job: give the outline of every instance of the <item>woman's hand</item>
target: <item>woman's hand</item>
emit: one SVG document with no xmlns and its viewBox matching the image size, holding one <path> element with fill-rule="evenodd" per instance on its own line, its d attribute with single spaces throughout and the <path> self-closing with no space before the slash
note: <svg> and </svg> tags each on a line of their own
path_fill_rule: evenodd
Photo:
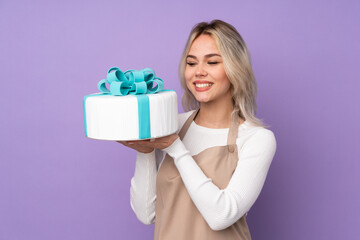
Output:
<svg viewBox="0 0 360 240">
<path fill-rule="evenodd" d="M 159 138 L 148 140 L 128 141 L 116 141 L 126 146 L 134 149 L 139 152 L 145 153 L 149 153 L 153 151 L 155 149 L 153 148 L 163 149 L 168 147 L 178 138 L 178 134 L 173 134 L 171 135 Z"/>
<path fill-rule="evenodd" d="M 152 147 L 144 146 L 144 143 L 150 141 L 148 140 L 142 140 L 138 141 L 116 141 L 118 142 L 139 152 L 146 153 L 150 153 L 155 149 Z"/>
</svg>

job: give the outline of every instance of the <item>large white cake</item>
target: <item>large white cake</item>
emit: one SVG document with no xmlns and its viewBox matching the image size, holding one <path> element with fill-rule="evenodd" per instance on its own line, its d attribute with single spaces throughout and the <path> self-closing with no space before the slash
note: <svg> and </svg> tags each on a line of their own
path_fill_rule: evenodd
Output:
<svg viewBox="0 0 360 240">
<path fill-rule="evenodd" d="M 141 114 L 146 111 L 142 107 L 139 112 L 139 95 L 114 96 L 109 94 L 98 94 L 88 95 L 84 97 L 85 134 L 90 138 L 104 140 L 134 140 L 163 137 L 175 133 L 178 129 L 178 119 L 177 96 L 175 91 L 161 91 L 154 94 L 145 94 L 148 98 L 148 105 L 150 116 L 145 119 L 150 119 L 150 127 L 149 136 L 145 138 L 140 136 L 144 136 L 143 130 L 139 130 L 140 122 L 145 122 Z"/>
</svg>

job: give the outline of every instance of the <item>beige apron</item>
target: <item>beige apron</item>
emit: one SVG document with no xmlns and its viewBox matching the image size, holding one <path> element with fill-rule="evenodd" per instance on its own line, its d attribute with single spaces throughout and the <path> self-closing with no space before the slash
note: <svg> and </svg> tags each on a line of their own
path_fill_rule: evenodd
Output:
<svg viewBox="0 0 360 240">
<path fill-rule="evenodd" d="M 154 239 L 159 240 L 202 240 L 236 239 L 247 240 L 251 239 L 250 233 L 244 216 L 232 225 L 224 230 L 216 231 L 212 230 L 206 222 L 192 201 L 172 158 L 167 153 L 158 172 L 156 184 L 157 197 L 156 204 L 156 214 Z M 226 146 L 217 146 L 206 149 L 193 157 L 196 162 L 208 178 L 211 178 L 213 183 L 221 189 L 226 188 L 236 168 L 238 159 L 238 153 L 236 144 L 239 122 L 237 118 L 237 121 L 231 123 Z M 179 133 L 180 140 L 182 140 L 198 111 L 195 111 L 187 120 Z"/>
</svg>

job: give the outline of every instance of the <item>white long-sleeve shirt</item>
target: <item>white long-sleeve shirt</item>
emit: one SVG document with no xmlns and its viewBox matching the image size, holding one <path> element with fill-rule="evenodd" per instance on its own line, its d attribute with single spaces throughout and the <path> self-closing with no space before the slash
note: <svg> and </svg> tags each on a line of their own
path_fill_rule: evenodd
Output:
<svg viewBox="0 0 360 240">
<path fill-rule="evenodd" d="M 135 173 L 131 181 L 130 196 L 130 202 L 132 208 L 139 220 L 145 224 L 151 224 L 155 222 L 156 186 L 156 181 L 157 171 L 167 152 L 173 158 L 187 190 L 192 200 L 206 221 L 213 230 L 222 230 L 232 225 L 240 218 L 249 211 L 252 206 L 259 195 L 264 183 L 272 160 L 276 149 L 276 142 L 273 132 L 262 127 L 257 127 L 252 125 L 246 121 L 238 127 L 238 135 L 236 142 L 238 149 L 238 161 L 237 166 L 226 189 L 220 189 L 205 175 L 192 157 L 193 156 L 208 148 L 215 146 L 223 146 L 227 145 L 228 128 L 224 129 L 213 129 L 200 126 L 193 121 L 182 141 L 178 139 L 170 146 L 162 151 L 157 149 L 150 153 L 145 154 L 138 152 L 136 160 Z M 193 111 L 179 114 L 179 130 Z"/>
</svg>

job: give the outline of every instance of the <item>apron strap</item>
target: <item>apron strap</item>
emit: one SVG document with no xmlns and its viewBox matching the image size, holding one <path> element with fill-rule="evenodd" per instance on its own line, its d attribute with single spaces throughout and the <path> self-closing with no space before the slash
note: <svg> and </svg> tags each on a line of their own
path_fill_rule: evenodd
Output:
<svg viewBox="0 0 360 240">
<path fill-rule="evenodd" d="M 179 135 L 180 139 L 182 140 L 191 124 L 193 120 L 196 116 L 199 110 L 200 109 L 198 109 L 194 111 L 188 118 L 181 129 L 178 135 Z"/>
<path fill-rule="evenodd" d="M 236 141 L 238 134 L 238 130 L 240 119 L 240 117 L 236 114 L 234 119 L 232 119 L 228 134 L 227 143 L 228 147 L 230 152 L 234 152 L 236 145 Z"/>
</svg>

